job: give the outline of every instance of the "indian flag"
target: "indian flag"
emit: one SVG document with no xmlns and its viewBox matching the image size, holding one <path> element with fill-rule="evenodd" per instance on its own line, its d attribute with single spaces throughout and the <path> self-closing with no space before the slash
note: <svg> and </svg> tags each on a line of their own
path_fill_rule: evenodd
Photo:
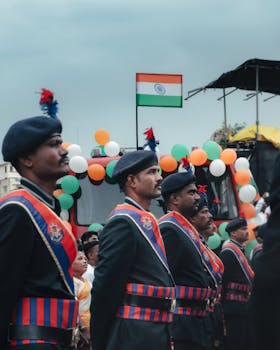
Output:
<svg viewBox="0 0 280 350">
<path fill-rule="evenodd" d="M 136 106 L 151 106 L 174 107 L 182 107 L 182 75 L 160 74 L 154 74 L 136 73 Z"/>
</svg>

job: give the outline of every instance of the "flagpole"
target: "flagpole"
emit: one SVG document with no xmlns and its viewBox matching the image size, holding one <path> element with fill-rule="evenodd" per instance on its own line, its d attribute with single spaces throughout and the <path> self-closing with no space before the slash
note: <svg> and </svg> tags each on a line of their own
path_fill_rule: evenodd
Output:
<svg viewBox="0 0 280 350">
<path fill-rule="evenodd" d="M 138 150 L 139 143 L 138 142 L 138 111 L 137 96 L 137 74 L 136 72 L 135 87 L 135 97 L 136 113 L 136 150 Z"/>
<path fill-rule="evenodd" d="M 138 150 L 138 145 L 139 147 L 138 140 L 138 107 L 136 102 L 136 150 Z"/>
</svg>

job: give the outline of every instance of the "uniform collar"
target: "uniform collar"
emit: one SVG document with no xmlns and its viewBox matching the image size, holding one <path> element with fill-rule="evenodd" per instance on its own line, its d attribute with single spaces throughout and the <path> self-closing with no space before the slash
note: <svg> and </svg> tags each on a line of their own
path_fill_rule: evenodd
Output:
<svg viewBox="0 0 280 350">
<path fill-rule="evenodd" d="M 230 239 L 231 242 L 238 246 L 239 250 L 240 249 L 243 253 L 245 249 L 244 245 L 240 244 L 240 243 L 232 239 Z"/>
<path fill-rule="evenodd" d="M 20 188 L 27 190 L 27 191 L 33 195 L 42 202 L 52 209 L 52 210 L 57 211 L 57 204 L 55 198 L 50 195 L 43 190 L 37 185 L 33 182 L 26 178 L 22 177 L 21 179 L 21 183 Z"/>
<path fill-rule="evenodd" d="M 125 196 L 125 202 L 134 206 L 143 211 L 146 211 L 143 207 L 130 197 L 129 196 Z"/>
</svg>

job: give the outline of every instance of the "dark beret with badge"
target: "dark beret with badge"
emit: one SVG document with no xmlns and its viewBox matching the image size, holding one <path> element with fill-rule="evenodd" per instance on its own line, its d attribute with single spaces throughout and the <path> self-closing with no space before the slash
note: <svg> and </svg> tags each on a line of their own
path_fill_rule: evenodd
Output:
<svg viewBox="0 0 280 350">
<path fill-rule="evenodd" d="M 130 174 L 134 175 L 150 167 L 158 164 L 158 160 L 157 156 L 155 152 L 143 150 L 128 152 L 121 157 L 117 163 L 114 169 L 112 179 L 119 183 L 125 181 L 126 177 Z"/>
<path fill-rule="evenodd" d="M 169 175 L 163 180 L 161 187 L 161 193 L 163 197 L 166 197 L 172 193 L 176 192 L 188 185 L 196 182 L 196 178 L 191 168 L 189 162 L 185 159 L 181 159 L 183 160 L 183 164 L 184 166 L 183 171 Z"/>
<path fill-rule="evenodd" d="M 4 138 L 2 146 L 2 152 L 4 161 L 9 161 L 11 162 L 16 160 L 22 156 L 27 155 L 33 151 L 48 139 L 54 136 L 60 135 L 62 131 L 62 125 L 58 118 L 56 119 L 45 116 L 37 116 L 21 120 L 13 124 L 9 129 Z"/>
<path fill-rule="evenodd" d="M 204 207 L 208 207 L 208 199 L 206 189 L 207 185 L 197 185 L 198 191 L 198 195 L 199 193 L 200 198 L 198 202 L 198 206 L 197 210 L 198 212 L 204 208 Z"/>
<path fill-rule="evenodd" d="M 240 218 L 242 219 L 236 219 L 229 222 L 225 229 L 228 233 L 230 233 L 239 229 L 243 227 L 247 227 L 247 223 L 246 219 Z"/>
</svg>

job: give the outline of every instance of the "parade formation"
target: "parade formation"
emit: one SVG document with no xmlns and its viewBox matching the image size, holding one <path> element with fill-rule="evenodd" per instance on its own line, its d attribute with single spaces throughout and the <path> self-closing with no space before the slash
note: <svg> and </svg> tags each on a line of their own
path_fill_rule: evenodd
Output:
<svg viewBox="0 0 280 350">
<path fill-rule="evenodd" d="M 124 151 L 102 130 L 95 134 L 98 145 L 93 151 L 91 161 L 81 157 L 76 146 L 64 143 L 62 137 L 62 122 L 56 117 L 57 105 L 52 92 L 42 88 L 40 104 L 45 115 L 22 119 L 10 126 L 2 143 L 3 160 L 10 163 L 21 176 L 19 188 L 0 198 L 0 265 L 2 280 L 0 291 L 0 348 L 24 350 L 218 350 L 279 349 L 278 335 L 280 307 L 279 298 L 279 200 L 279 158 L 277 158 L 270 196 L 258 192 L 246 159 L 237 157 L 236 151 L 221 148 L 215 141 L 207 141 L 201 149 L 197 148 L 190 152 L 182 145 L 174 145 L 170 155 L 158 156 L 158 146 L 152 128 L 145 131 L 147 144 L 132 151 Z M 147 92 L 158 79 L 158 75 L 139 74 L 137 78 L 138 88 L 138 106 L 147 100 L 150 105 L 172 103 L 180 107 L 181 76 L 160 76 L 155 88 L 158 95 L 147 99 Z M 100 221 L 90 224 L 94 207 L 90 187 L 101 188 L 102 182 L 108 185 L 99 198 Z M 162 82 L 170 85 L 172 97 L 166 100 L 162 95 Z M 123 197 L 119 203 L 114 202 L 114 192 Z"/>
</svg>

